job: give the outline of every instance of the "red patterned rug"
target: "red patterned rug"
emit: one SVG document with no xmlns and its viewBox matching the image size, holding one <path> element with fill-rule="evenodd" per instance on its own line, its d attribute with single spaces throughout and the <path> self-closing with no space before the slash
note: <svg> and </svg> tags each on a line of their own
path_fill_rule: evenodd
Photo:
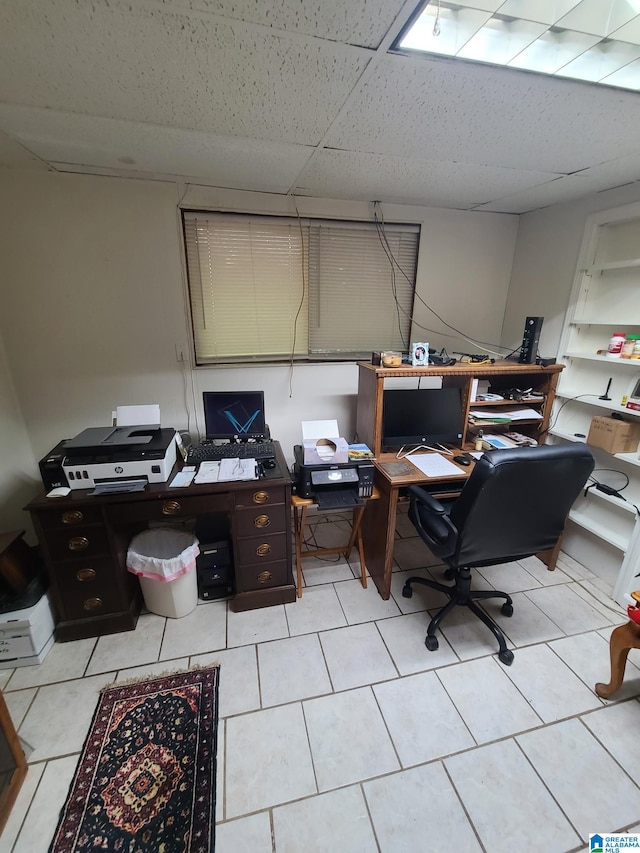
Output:
<svg viewBox="0 0 640 853">
<path fill-rule="evenodd" d="M 210 853 L 214 850 L 217 713 L 219 670 L 218 666 L 175 673 L 135 683 L 124 683 L 105 688 L 101 695 L 49 853 L 83 853 L 87 851 L 109 851 L 113 853 Z"/>
</svg>

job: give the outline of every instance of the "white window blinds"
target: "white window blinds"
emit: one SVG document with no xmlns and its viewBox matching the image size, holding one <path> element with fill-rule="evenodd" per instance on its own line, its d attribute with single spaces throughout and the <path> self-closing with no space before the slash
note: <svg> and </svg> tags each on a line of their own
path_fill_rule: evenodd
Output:
<svg viewBox="0 0 640 853">
<path fill-rule="evenodd" d="M 419 230 L 417 226 L 385 225 L 382 232 L 373 224 L 183 211 L 191 310 L 197 363 L 295 359 L 354 359 L 374 350 L 407 349 L 414 290 Z"/>
</svg>

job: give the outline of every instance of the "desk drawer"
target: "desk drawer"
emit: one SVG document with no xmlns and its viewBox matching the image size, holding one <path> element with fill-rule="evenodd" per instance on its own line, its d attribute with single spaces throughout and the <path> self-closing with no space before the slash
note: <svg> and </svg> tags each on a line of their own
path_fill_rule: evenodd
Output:
<svg viewBox="0 0 640 853">
<path fill-rule="evenodd" d="M 261 531 L 267 534 L 283 532 L 290 523 L 289 508 L 284 504 L 267 505 L 259 507 L 255 506 L 236 510 L 234 519 L 238 537 L 254 536 Z"/>
<path fill-rule="evenodd" d="M 86 559 L 82 560 L 70 560 L 57 562 L 53 569 L 56 583 L 59 589 L 65 619 L 87 618 L 121 611 L 127 607 L 128 602 L 123 602 L 123 598 L 114 577 L 113 564 L 107 559 Z"/>
<path fill-rule="evenodd" d="M 287 555 L 287 536 L 282 533 L 270 535 L 265 535 L 240 539 L 235 541 L 235 555 L 236 565 L 242 567 L 260 563 L 286 559 Z"/>
<path fill-rule="evenodd" d="M 102 512 L 100 506 L 89 506 L 84 505 L 76 508 L 67 506 L 65 509 L 57 508 L 50 511 L 44 511 L 36 513 L 43 528 L 47 529 L 76 527 L 85 524 L 89 524 L 102 523 Z"/>
<path fill-rule="evenodd" d="M 236 569 L 236 590 L 240 593 L 281 586 L 292 583 L 288 562 L 284 560 L 265 562 L 264 564 Z"/>
<path fill-rule="evenodd" d="M 46 540 L 51 557 L 54 561 L 80 555 L 84 557 L 101 556 L 108 552 L 108 542 L 105 528 L 97 525 L 91 526 L 86 525 L 78 528 L 66 529 L 53 529 L 48 532 Z"/>
<path fill-rule="evenodd" d="M 175 518 L 196 516 L 202 514 L 224 512 L 229 510 L 230 503 L 228 494 L 217 494 L 188 497 L 182 497 L 178 493 L 176 496 L 115 505 L 107 507 L 107 513 L 109 520 L 112 524 L 146 521 L 160 521 Z"/>
<path fill-rule="evenodd" d="M 250 489 L 238 491 L 234 493 L 234 500 L 236 509 L 265 506 L 277 504 L 283 504 L 287 503 L 285 486 L 272 486 L 257 484 Z"/>
</svg>

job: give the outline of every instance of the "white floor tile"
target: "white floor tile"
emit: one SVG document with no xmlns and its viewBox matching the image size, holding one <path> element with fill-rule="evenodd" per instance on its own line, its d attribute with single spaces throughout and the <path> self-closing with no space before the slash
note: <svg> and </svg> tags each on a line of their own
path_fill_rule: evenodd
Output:
<svg viewBox="0 0 640 853">
<path fill-rule="evenodd" d="M 541 725 L 541 719 L 531 708 L 503 670 L 503 665 L 490 658 L 485 658 L 478 660 L 470 661 L 440 670 L 436 673 L 477 742 L 482 743 L 529 729 Z"/>
<path fill-rule="evenodd" d="M 551 793 L 579 833 L 583 841 L 587 841 L 589 832 L 614 832 L 638 820 L 640 816 L 640 790 L 579 720 L 567 720 L 517 737 L 518 742 Z"/>
<path fill-rule="evenodd" d="M 55 642 L 44 661 L 40 664 L 33 666 L 20 667 L 14 670 L 8 685 L 2 690 L 9 691 L 82 677 L 92 652 L 97 642 L 96 638 L 92 638 L 62 643 Z"/>
<path fill-rule="evenodd" d="M 498 600 L 490 600 L 482 603 L 483 607 L 496 622 L 508 638 L 516 647 L 543 642 L 564 636 L 563 631 L 538 607 L 523 593 L 514 593 L 512 597 L 513 603 L 513 614 L 510 618 L 501 613 L 502 603 Z"/>
<path fill-rule="evenodd" d="M 219 717 L 222 718 L 258 709 L 260 705 L 260 697 L 256 653 L 256 647 L 252 645 L 225 650 L 207 655 L 193 657 L 191 663 L 205 666 L 220 663 L 219 700 Z"/>
<path fill-rule="evenodd" d="M 223 719 L 219 719 L 217 729 L 216 770 L 216 793 L 215 816 L 216 823 L 224 819 L 225 799 L 225 785 L 226 721 Z"/>
<path fill-rule="evenodd" d="M 348 787 L 273 809 L 275 848 L 279 853 L 299 853 L 306 850 L 315 853 L 369 853 L 377 853 L 377 846 L 362 793 L 359 787 Z"/>
<path fill-rule="evenodd" d="M 376 685 L 372 687 L 403 768 L 423 763 L 475 746 L 475 741 L 434 673 L 425 673 Z"/>
<path fill-rule="evenodd" d="M 262 701 L 263 707 L 292 702 L 332 692 L 332 688 L 317 634 L 308 634 L 303 636 L 293 637 L 258 645 L 258 655 Z"/>
<path fill-rule="evenodd" d="M 580 633 L 601 628 L 609 624 L 609 620 L 576 593 L 570 584 L 543 588 L 526 592 L 526 596 L 568 635 Z"/>
<path fill-rule="evenodd" d="M 584 723 L 606 749 L 634 780 L 640 779 L 640 754 L 634 749 L 629 749 L 630 745 L 635 741 L 640 730 L 640 702 L 634 701 L 630 701 L 604 708 L 591 714 L 587 714 L 582 718 Z"/>
<path fill-rule="evenodd" d="M 343 626 L 347 624 L 345 616 L 333 585 L 304 590 L 303 596 L 294 602 L 285 605 L 285 611 L 291 636 L 300 635 Z"/>
<path fill-rule="evenodd" d="M 399 764 L 381 715 L 370 688 L 361 688 L 356 690 L 305 701 L 303 705 L 319 791 L 325 791 L 364 780 L 399 769 Z"/>
<path fill-rule="evenodd" d="M 302 709 L 298 703 L 269 709 L 227 719 L 226 726 L 225 793 L 227 818 L 232 818 L 316 793 L 316 787 Z"/>
<path fill-rule="evenodd" d="M 216 834 L 215 847 L 216 853 L 272 853 L 271 828 L 268 811 L 220 824 L 216 826 Z"/>
<path fill-rule="evenodd" d="M 397 671 L 374 624 L 366 623 L 320 633 L 320 640 L 334 690 L 339 691 L 361 686 L 397 677 Z"/>
<path fill-rule="evenodd" d="M 34 749 L 28 759 L 32 763 L 43 760 L 80 752 L 96 708 L 101 688 L 115 681 L 115 672 L 103 674 L 41 687 L 17 733 Z"/>
<path fill-rule="evenodd" d="M 430 653 L 424 643 L 430 616 L 422 612 L 381 620 L 375 623 L 391 656 L 401 675 L 406 675 L 448 665 L 460 661 L 442 633 L 438 638 L 440 647 L 435 651 Z"/>
<path fill-rule="evenodd" d="M 167 619 L 160 655 L 161 660 L 209 652 L 226 647 L 226 601 L 202 602 L 190 614 L 178 619 Z"/>
<path fill-rule="evenodd" d="M 405 614 L 432 609 L 438 609 L 445 605 L 449 599 L 447 595 L 417 582 L 412 585 L 412 598 L 403 598 L 402 591 L 407 579 L 413 577 L 423 577 L 430 580 L 435 580 L 426 569 L 415 569 L 393 572 L 391 580 L 391 594 L 401 612 Z M 438 582 L 447 585 L 446 581 L 438 580 Z"/>
<path fill-rule="evenodd" d="M 601 700 L 547 646 L 539 645 L 521 649 L 517 653 L 512 665 L 504 668 L 505 673 L 518 688 L 526 700 L 546 724 L 601 707 Z"/>
<path fill-rule="evenodd" d="M 276 605 L 259 609 L 236 612 L 229 608 L 227 619 L 227 644 L 229 648 L 283 638 L 289 635 L 288 627 L 285 615 L 284 605 Z"/>
<path fill-rule="evenodd" d="M 425 567 L 442 565 L 442 560 L 431 553 L 424 543 L 417 535 L 412 538 L 397 540 L 394 545 L 394 551 L 393 556 L 395 561 L 401 570 L 406 570 Z"/>
<path fill-rule="evenodd" d="M 600 632 L 589 632 L 585 634 L 576 635 L 551 642 L 549 646 L 581 679 L 593 691 L 596 683 L 601 682 L 605 684 L 609 682 L 611 673 L 609 643 L 601 636 Z M 626 664 L 624 681 L 621 687 L 608 701 L 621 701 L 640 694 L 640 670 L 628 659 Z"/>
<path fill-rule="evenodd" d="M 12 721 L 17 731 L 27 713 L 31 704 L 36 696 L 37 688 L 35 688 L 21 690 L 3 694 Z"/>
<path fill-rule="evenodd" d="M 486 850 L 492 853 L 512 853 L 525 847 L 524 839 L 536 836 L 536 845 L 550 853 L 564 853 L 577 845 L 580 839 L 512 739 L 493 744 L 446 759 L 444 764 L 472 822 Z"/>
<path fill-rule="evenodd" d="M 468 853 L 475 853 L 481 849 L 458 798 L 440 763 L 433 763 L 365 783 L 363 787 L 382 853 L 396 853 L 400 851 L 415 853 L 439 848 L 439 838 L 448 850 Z"/>
<path fill-rule="evenodd" d="M 517 562 L 511 562 L 480 568 L 474 571 L 474 578 L 476 573 L 482 575 L 486 580 L 490 582 L 494 589 L 503 591 L 509 594 L 529 589 L 537 588 L 542 585 L 532 574 L 528 572 Z"/>
<path fill-rule="evenodd" d="M 464 660 L 498 653 L 498 642 L 488 627 L 474 614 L 467 608 L 463 606 L 457 606 L 441 621 L 439 629 L 436 633 L 436 638 L 440 641 L 442 634 L 444 636 L 460 659 Z M 513 648 L 513 644 L 507 639 L 507 645 Z M 435 615 L 435 611 L 431 611 L 431 615 Z"/>
<path fill-rule="evenodd" d="M 42 775 L 41 779 L 12 853 L 46 853 L 56 830 L 61 809 L 65 802 L 76 767 L 78 756 L 74 755 L 48 762 Z"/>
<path fill-rule="evenodd" d="M 330 561 L 314 557 L 310 557 L 302 559 L 302 568 L 304 587 L 311 587 L 340 581 L 351 580 L 354 576 L 350 565 L 341 555 L 335 559 Z"/>
<path fill-rule="evenodd" d="M 551 586 L 559 584 L 564 584 L 570 581 L 569 576 L 564 573 L 561 568 L 557 567 L 553 570 L 549 570 L 545 563 L 543 563 L 536 555 L 518 560 L 519 564 L 544 586 Z"/>
<path fill-rule="evenodd" d="M 128 668 L 157 661 L 164 631 L 166 618 L 152 614 L 142 614 L 139 618 L 135 631 L 130 631 L 99 637 L 86 671 L 86 675 L 93 675 L 99 673 Z"/>
<path fill-rule="evenodd" d="M 158 677 L 170 673 L 186 670 L 189 666 L 189 657 L 184 658 L 147 664 L 129 669 L 120 669 L 117 675 L 116 681 L 121 682 L 129 680 L 138 680 L 147 678 Z"/>
<path fill-rule="evenodd" d="M 40 763 L 29 766 L 16 800 L 12 808 L 0 838 L 0 853 L 10 853 L 21 829 L 22 824 L 26 814 L 30 807 L 47 763 Z"/>
<path fill-rule="evenodd" d="M 349 625 L 399 615 L 400 611 L 393 599 L 383 600 L 373 582 L 369 583 L 367 589 L 363 588 L 359 579 L 336 584 L 335 588 Z"/>
</svg>

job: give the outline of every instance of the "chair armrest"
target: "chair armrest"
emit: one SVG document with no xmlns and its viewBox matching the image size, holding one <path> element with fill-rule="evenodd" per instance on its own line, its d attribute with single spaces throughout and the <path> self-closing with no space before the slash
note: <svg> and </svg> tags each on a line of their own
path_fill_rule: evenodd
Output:
<svg viewBox="0 0 640 853">
<path fill-rule="evenodd" d="M 446 513 L 445 507 L 425 489 L 422 487 L 413 485 L 408 487 L 408 491 L 411 497 L 415 499 L 425 506 L 425 508 L 432 512 L 442 515 Z"/>
</svg>

